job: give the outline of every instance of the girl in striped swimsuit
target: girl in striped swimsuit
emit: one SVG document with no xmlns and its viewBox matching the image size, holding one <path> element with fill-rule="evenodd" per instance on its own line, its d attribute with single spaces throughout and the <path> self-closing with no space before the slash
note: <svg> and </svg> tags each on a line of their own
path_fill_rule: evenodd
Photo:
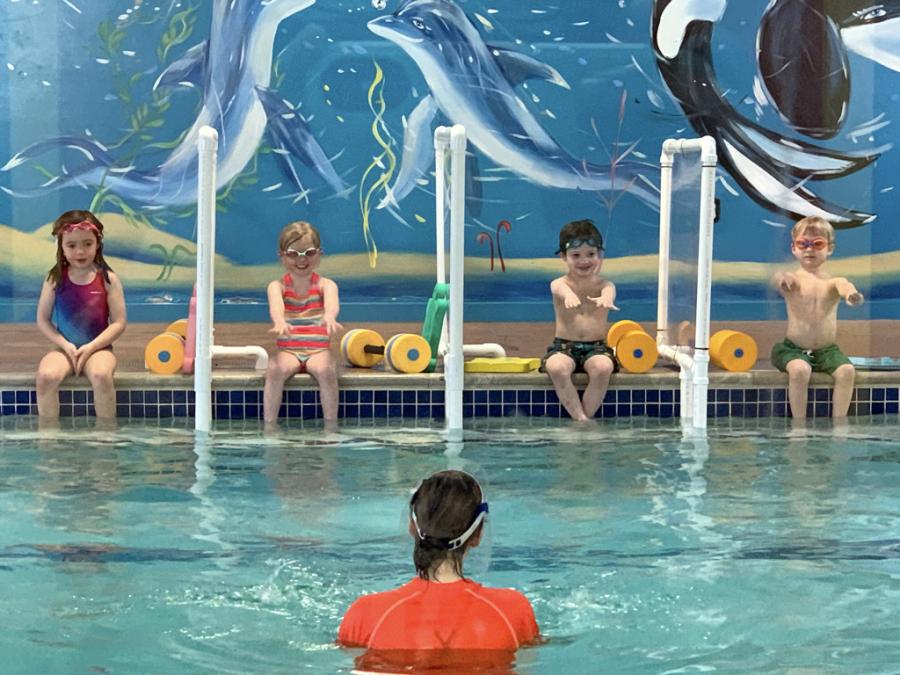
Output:
<svg viewBox="0 0 900 675">
<path fill-rule="evenodd" d="M 270 283 L 267 290 L 270 313 L 279 351 L 269 362 L 264 391 L 264 419 L 268 424 L 277 421 L 281 405 L 284 385 L 287 379 L 299 372 L 305 372 L 313 376 L 318 383 L 324 419 L 329 423 L 337 419 L 338 386 L 335 360 L 330 349 L 330 337 L 343 328 L 336 320 L 339 310 L 338 287 L 332 280 L 319 276 L 315 271 L 321 261 L 322 253 L 319 232 L 310 223 L 298 221 L 288 224 L 282 231 L 279 238 L 279 255 L 286 272 L 283 277 Z"/>
</svg>

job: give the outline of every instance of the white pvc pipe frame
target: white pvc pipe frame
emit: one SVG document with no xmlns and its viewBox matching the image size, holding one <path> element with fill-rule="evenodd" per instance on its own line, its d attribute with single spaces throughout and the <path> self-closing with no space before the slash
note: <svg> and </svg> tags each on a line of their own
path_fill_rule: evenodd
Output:
<svg viewBox="0 0 900 675">
<path fill-rule="evenodd" d="M 198 147 L 197 257 L 196 302 L 196 332 L 194 374 L 195 404 L 195 431 L 209 432 L 211 428 L 212 408 L 212 358 L 226 356 L 256 356 L 255 369 L 266 369 L 268 358 L 266 350 L 262 346 L 226 347 L 213 345 L 214 305 L 214 273 L 216 197 L 215 182 L 218 135 L 214 128 L 206 126 L 200 129 Z"/>
<path fill-rule="evenodd" d="M 445 171 L 445 152 L 450 149 L 450 245 L 449 249 L 450 269 L 450 294 L 447 324 L 449 324 L 447 344 L 443 355 L 445 390 L 446 429 L 451 438 L 462 436 L 462 396 L 464 372 L 463 337 L 464 260 L 465 178 L 465 155 L 467 142 L 465 128 L 459 124 L 449 128 L 444 126 L 436 128 L 434 136 L 436 189 L 436 226 L 437 282 L 442 283 L 446 280 L 444 207 L 446 196 Z"/>
<path fill-rule="evenodd" d="M 657 342 L 660 355 L 673 361 L 680 366 L 681 416 L 683 424 L 698 429 L 707 428 L 707 416 L 711 290 L 715 177 L 717 158 L 715 142 L 712 137 L 707 136 L 697 139 L 668 139 L 663 142 L 660 159 L 661 173 L 660 186 L 659 269 L 658 284 Z M 675 155 L 698 152 L 701 160 L 701 178 L 699 222 L 698 265 L 696 296 L 695 337 L 693 355 L 669 344 L 668 327 L 668 306 L 672 176 Z"/>
</svg>

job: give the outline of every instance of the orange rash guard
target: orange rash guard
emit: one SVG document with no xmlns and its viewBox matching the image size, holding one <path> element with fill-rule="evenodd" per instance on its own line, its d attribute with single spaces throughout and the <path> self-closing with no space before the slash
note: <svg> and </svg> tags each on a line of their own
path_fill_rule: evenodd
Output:
<svg viewBox="0 0 900 675">
<path fill-rule="evenodd" d="M 361 597 L 352 604 L 340 625 L 338 643 L 348 647 L 363 647 L 375 650 L 483 650 L 514 651 L 519 647 L 539 640 L 539 631 L 531 605 L 525 596 L 516 590 L 487 588 L 470 580 L 443 583 L 431 582 L 416 578 L 397 589 Z"/>
</svg>

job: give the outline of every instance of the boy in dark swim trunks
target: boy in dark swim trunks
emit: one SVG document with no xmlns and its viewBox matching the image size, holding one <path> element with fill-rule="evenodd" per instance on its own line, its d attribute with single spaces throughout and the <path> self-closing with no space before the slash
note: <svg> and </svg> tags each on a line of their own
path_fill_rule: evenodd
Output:
<svg viewBox="0 0 900 675">
<path fill-rule="evenodd" d="M 810 216 L 799 220 L 793 228 L 791 250 L 801 266 L 793 272 L 777 272 L 771 283 L 784 298 L 788 315 L 787 338 L 773 347 L 771 358 L 774 367 L 789 374 L 789 399 L 792 416 L 798 420 L 806 417 L 809 380 L 813 371 L 826 372 L 834 378 L 833 417 L 846 417 L 852 395 L 855 376 L 854 367 L 835 343 L 837 328 L 837 308 L 842 298 L 851 306 L 861 305 L 865 298 L 850 281 L 843 277 L 833 278 L 825 271 L 824 264 L 835 248 L 833 226 L 824 219 Z"/>
<path fill-rule="evenodd" d="M 543 360 L 541 369 L 550 376 L 560 401 L 575 421 L 585 421 L 593 417 L 605 397 L 611 375 L 617 368 L 613 352 L 605 343 L 608 310 L 617 310 L 615 303 L 616 291 L 614 283 L 598 275 L 602 264 L 603 242 L 601 234 L 589 219 L 569 222 L 560 230 L 558 254 L 568 267 L 567 274 L 556 279 L 550 285 L 555 314 L 555 338 Z M 588 385 L 580 398 L 572 380 L 573 372 L 585 372 L 588 376 Z"/>
</svg>

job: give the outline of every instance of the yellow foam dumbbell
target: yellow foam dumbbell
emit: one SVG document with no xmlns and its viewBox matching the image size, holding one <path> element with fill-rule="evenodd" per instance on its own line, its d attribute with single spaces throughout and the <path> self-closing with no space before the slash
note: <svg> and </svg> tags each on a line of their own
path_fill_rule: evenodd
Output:
<svg viewBox="0 0 900 675">
<path fill-rule="evenodd" d="M 421 335 L 411 334 L 399 334 L 390 338 L 385 347 L 385 354 L 388 366 L 394 370 L 405 373 L 421 373 L 428 367 L 432 354 L 430 345 Z"/>
<path fill-rule="evenodd" d="M 156 336 L 149 341 L 145 349 L 145 365 L 152 373 L 170 375 L 180 371 L 184 360 L 184 349 L 185 341 L 183 337 L 175 333 L 167 332 Z"/>
<path fill-rule="evenodd" d="M 366 329 L 353 329 L 346 333 L 341 340 L 341 351 L 344 358 L 349 364 L 359 367 L 370 368 L 381 362 L 384 356 L 385 341 L 377 331 Z"/>
<path fill-rule="evenodd" d="M 178 372 L 182 369 L 185 355 L 185 345 L 188 329 L 188 319 L 179 319 L 169 324 L 164 332 L 156 336 L 149 341 L 145 349 L 145 367 L 153 373 L 168 375 Z"/>
<path fill-rule="evenodd" d="M 399 334 L 394 336 L 387 342 L 375 331 L 367 329 L 354 329 L 345 334 L 341 342 L 341 351 L 345 360 L 352 365 L 359 367 L 373 367 L 385 359 L 390 368 L 397 371 L 410 374 L 423 372 L 428 366 L 432 355 L 430 345 L 422 336 L 413 334 Z"/>
<path fill-rule="evenodd" d="M 749 370 L 755 365 L 758 355 L 758 348 L 753 338 L 742 332 L 731 330 L 720 330 L 711 337 L 709 342 L 710 352 L 710 359 L 717 367 L 734 372 L 744 372 Z"/>
<path fill-rule="evenodd" d="M 658 356 L 656 341 L 637 323 L 629 320 L 623 320 L 615 323 L 610 327 L 607 337 L 607 344 L 614 350 L 617 360 L 622 368 L 628 372 L 639 373 L 647 372 L 655 366 Z"/>
</svg>

